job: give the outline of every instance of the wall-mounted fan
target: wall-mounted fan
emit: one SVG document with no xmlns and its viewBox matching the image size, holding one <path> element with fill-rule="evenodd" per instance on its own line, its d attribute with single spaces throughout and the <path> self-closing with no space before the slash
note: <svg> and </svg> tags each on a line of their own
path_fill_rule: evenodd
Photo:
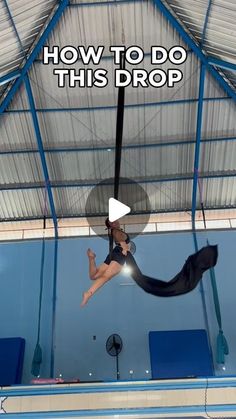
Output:
<svg viewBox="0 0 236 419">
<path fill-rule="evenodd" d="M 119 365 L 119 355 L 122 349 L 123 345 L 121 337 L 117 334 L 113 334 L 109 336 L 106 343 L 106 347 L 107 353 L 111 356 L 116 357 L 116 370 L 117 380 L 121 379 L 120 378 Z"/>
</svg>

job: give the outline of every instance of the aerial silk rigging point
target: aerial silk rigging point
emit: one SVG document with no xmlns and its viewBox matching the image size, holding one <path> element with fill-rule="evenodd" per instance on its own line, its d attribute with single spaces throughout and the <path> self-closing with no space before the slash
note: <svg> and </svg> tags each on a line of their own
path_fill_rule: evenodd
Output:
<svg viewBox="0 0 236 419">
<path fill-rule="evenodd" d="M 183 266 L 180 272 L 173 278 L 167 282 L 144 275 L 138 267 L 134 258 L 131 253 L 128 253 L 126 262 L 132 269 L 131 275 L 135 282 L 146 292 L 159 297 L 168 297 L 181 295 L 192 291 L 197 286 L 205 271 L 215 266 L 217 262 L 218 254 L 218 250 L 217 245 L 210 245 L 205 247 L 204 247 L 194 254 L 190 255 Z"/>
</svg>

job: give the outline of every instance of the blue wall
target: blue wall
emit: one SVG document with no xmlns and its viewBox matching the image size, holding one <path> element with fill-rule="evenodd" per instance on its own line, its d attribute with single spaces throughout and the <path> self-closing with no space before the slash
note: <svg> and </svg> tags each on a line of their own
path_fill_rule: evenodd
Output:
<svg viewBox="0 0 236 419">
<path fill-rule="evenodd" d="M 28 241 L 24 242 L 0 244 L 0 285 L 1 289 L 0 300 L 0 316 L 1 320 L 0 333 L 0 337 L 23 337 L 26 341 L 24 370 L 23 371 L 23 380 L 26 384 L 32 378 L 30 373 L 33 354 L 37 338 L 39 288 L 40 280 L 40 274 L 41 252 L 42 245 L 40 242 Z M 51 308 L 52 302 L 53 260 L 53 242 L 47 241 L 45 248 L 45 277 L 43 294 L 42 321 L 43 325 L 41 339 L 44 356 L 44 362 L 42 366 L 42 375 L 48 374 L 50 359 L 50 354 L 48 349 L 51 339 Z"/>
<path fill-rule="evenodd" d="M 120 357 L 120 369 L 121 379 L 141 379 L 150 377 L 150 366 L 148 344 L 148 331 L 153 330 L 171 330 L 205 328 L 201 295 L 199 288 L 184 296 L 166 299 L 153 297 L 137 287 L 129 277 L 119 275 L 103 287 L 89 302 L 85 308 L 80 308 L 82 292 L 90 286 L 91 282 L 88 278 L 86 248 L 91 247 L 96 252 L 98 262 L 102 262 L 107 252 L 108 244 L 104 239 L 94 238 L 67 239 L 59 240 L 56 319 L 55 376 L 60 374 L 69 379 L 78 377 L 82 380 L 115 380 L 115 360 L 106 353 L 105 346 L 107 337 L 114 332 L 120 334 L 123 340 L 124 347 Z M 30 366 L 36 339 L 38 306 L 41 245 L 40 241 L 5 243 L 0 245 L 1 300 L 0 311 L 1 318 L 0 337 L 20 336 L 26 338 L 26 352 L 24 370 L 24 383 L 31 381 Z M 141 236 L 136 239 L 137 251 L 135 257 L 143 272 L 167 280 L 176 274 L 189 254 L 194 252 L 193 241 L 190 233 Z M 209 232 L 210 242 L 220 244 L 220 256 L 216 271 L 220 297 L 224 330 L 230 345 L 231 353 L 227 358 L 226 371 L 216 370 L 217 374 L 236 374 L 235 354 L 236 350 L 236 333 L 234 325 L 236 284 L 234 276 L 234 244 L 236 240 L 236 232 Z M 42 346 L 44 358 L 41 376 L 49 376 L 50 366 L 50 358 L 53 268 L 54 241 L 48 241 L 46 246 L 45 279 L 43 306 Z M 214 350 L 216 336 L 218 332 L 211 293 L 209 276 L 207 273 L 204 278 L 212 345 Z M 199 246 L 205 245 L 205 237 L 199 233 Z M 135 371 L 131 377 L 129 370 Z"/>
</svg>

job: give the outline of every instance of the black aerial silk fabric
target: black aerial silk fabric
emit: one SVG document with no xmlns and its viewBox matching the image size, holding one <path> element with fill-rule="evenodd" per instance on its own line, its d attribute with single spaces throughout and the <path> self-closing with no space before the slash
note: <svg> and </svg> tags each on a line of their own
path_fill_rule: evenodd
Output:
<svg viewBox="0 0 236 419">
<path fill-rule="evenodd" d="M 167 282 L 144 275 L 140 270 L 132 254 L 128 251 L 126 262 L 132 269 L 131 276 L 138 285 L 146 292 L 159 297 L 168 297 L 181 295 L 192 291 L 197 286 L 205 271 L 216 265 L 218 256 L 218 252 L 217 245 L 210 245 L 205 247 L 204 247 L 194 254 L 190 255 L 183 266 L 181 270 L 174 278 Z"/>
</svg>

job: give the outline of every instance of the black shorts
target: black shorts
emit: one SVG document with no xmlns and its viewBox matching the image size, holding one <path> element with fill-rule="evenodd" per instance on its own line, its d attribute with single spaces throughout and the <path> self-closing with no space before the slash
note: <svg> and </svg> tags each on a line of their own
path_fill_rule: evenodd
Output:
<svg viewBox="0 0 236 419">
<path fill-rule="evenodd" d="M 111 255 L 111 257 L 109 254 L 106 258 L 104 262 L 104 263 L 108 265 L 112 262 L 110 261 L 115 261 L 121 265 L 123 266 L 124 265 L 126 261 L 126 257 L 122 252 L 122 248 L 118 246 L 117 246 L 112 250 Z"/>
</svg>

